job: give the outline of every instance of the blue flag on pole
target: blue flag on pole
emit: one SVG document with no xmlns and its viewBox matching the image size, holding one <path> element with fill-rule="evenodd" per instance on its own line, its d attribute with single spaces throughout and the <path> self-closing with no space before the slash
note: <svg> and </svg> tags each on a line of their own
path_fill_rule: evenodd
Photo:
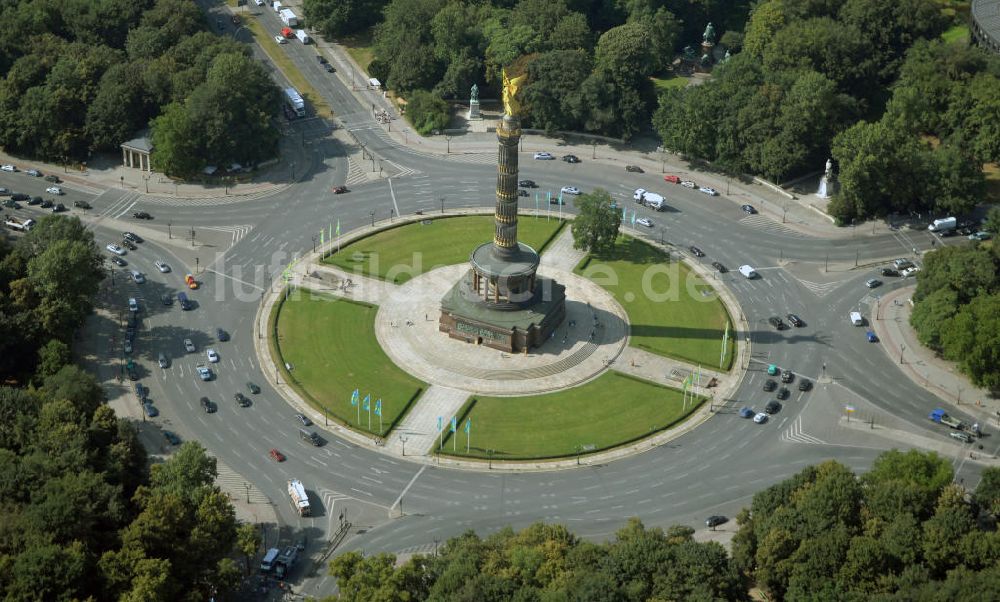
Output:
<svg viewBox="0 0 1000 602">
<path fill-rule="evenodd" d="M 339 236 L 340 236 L 341 232 L 340 224 L 340 220 L 338 218 L 336 228 L 336 235 Z"/>
<path fill-rule="evenodd" d="M 451 426 L 450 430 L 452 433 L 456 432 L 457 428 L 457 417 L 452 416 L 454 417 L 451 420 Z"/>
<path fill-rule="evenodd" d="M 634 226 L 636 222 L 636 213 L 634 210 L 631 217 L 631 225 Z"/>
<path fill-rule="evenodd" d="M 623 208 L 622 222 L 623 220 L 624 222 L 627 218 L 627 208 Z"/>
<path fill-rule="evenodd" d="M 363 401 L 363 409 L 367 411 L 371 410 L 370 409 L 370 394 L 366 394 L 366 396 Z"/>
<path fill-rule="evenodd" d="M 382 402 L 380 398 L 376 401 L 376 402 L 374 411 L 377 416 L 381 417 L 382 415 Z"/>
<path fill-rule="evenodd" d="M 471 428 L 471 418 L 468 418 L 464 428 L 464 432 L 469 435 Z"/>
<path fill-rule="evenodd" d="M 440 433 L 442 431 L 443 425 L 442 426 L 443 419 L 440 415 L 437 419 L 437 429 Z"/>
<path fill-rule="evenodd" d="M 358 405 L 359 397 L 359 390 L 355 389 L 352 394 L 351 399 L 351 404 L 352 406 L 356 406 Z"/>
</svg>

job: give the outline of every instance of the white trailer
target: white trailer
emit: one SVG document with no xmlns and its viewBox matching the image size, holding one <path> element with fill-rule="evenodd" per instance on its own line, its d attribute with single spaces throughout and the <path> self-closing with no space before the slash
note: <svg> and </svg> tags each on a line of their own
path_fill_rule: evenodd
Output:
<svg viewBox="0 0 1000 602">
<path fill-rule="evenodd" d="M 297 479 L 293 479 L 288 482 L 288 491 L 292 504 L 301 516 L 311 516 L 311 510 L 308 496 L 301 482 Z"/>
<path fill-rule="evenodd" d="M 278 13 L 283 23 L 289 27 L 294 27 L 298 25 L 299 21 L 297 15 L 290 9 L 283 9 Z"/>
<path fill-rule="evenodd" d="M 298 29 L 294 31 L 296 36 L 303 44 L 307 44 L 311 43 L 311 39 L 306 33 L 303 29 Z"/>
<path fill-rule="evenodd" d="M 305 117 L 305 105 L 304 100 L 295 88 L 284 88 L 285 103 L 297 117 Z"/>
<path fill-rule="evenodd" d="M 32 219 L 21 220 L 12 216 L 7 218 L 4 223 L 6 227 L 15 230 L 26 232 L 30 230 L 34 226 L 36 222 Z"/>
<path fill-rule="evenodd" d="M 928 226 L 928 230 L 932 232 L 941 232 L 957 228 L 957 219 L 954 217 L 947 217 L 942 219 L 936 219 Z"/>
</svg>

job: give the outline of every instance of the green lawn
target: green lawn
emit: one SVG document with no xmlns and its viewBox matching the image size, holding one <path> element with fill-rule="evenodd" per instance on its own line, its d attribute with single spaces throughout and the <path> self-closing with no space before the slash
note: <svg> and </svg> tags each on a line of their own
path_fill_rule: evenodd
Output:
<svg viewBox="0 0 1000 602">
<path fill-rule="evenodd" d="M 584 385 L 552 394 L 510 398 L 478 397 L 461 421 L 453 443 L 450 436 L 445 439 L 442 453 L 500 460 L 561 457 L 610 448 L 644 437 L 673 425 L 695 409 L 703 400 L 688 401 L 686 409 L 682 408 L 682 392 L 611 371 Z M 467 435 L 464 431 L 465 418 L 471 418 L 471 443 L 466 454 Z"/>
<path fill-rule="evenodd" d="M 370 29 L 347 36 L 342 37 L 339 42 L 347 51 L 348 53 L 363 70 L 367 71 L 368 66 L 374 58 L 372 34 Z"/>
<path fill-rule="evenodd" d="M 950 43 L 961 41 L 967 41 L 969 37 L 969 30 L 967 25 L 961 24 L 963 25 L 954 25 L 944 32 L 943 32 L 941 36 L 944 41 Z"/>
<path fill-rule="evenodd" d="M 494 220 L 493 215 L 484 215 L 436 219 L 426 225 L 418 222 L 379 232 L 351 243 L 323 261 L 355 273 L 371 275 L 400 284 L 422 273 L 438 267 L 467 262 L 470 254 L 478 244 L 492 241 Z M 518 239 L 541 252 L 560 230 L 564 222 L 559 220 L 521 216 L 518 223 Z"/>
<path fill-rule="evenodd" d="M 330 416 L 359 430 L 368 431 L 368 413 L 362 409 L 360 427 L 357 418 L 357 407 L 350 405 L 351 392 L 359 388 L 361 399 L 371 393 L 372 420 L 370 432 L 383 435 L 407 409 L 411 402 L 427 385 L 410 376 L 395 366 L 383 352 L 374 335 L 373 328 L 377 307 L 344 300 L 295 288 L 280 308 L 277 323 L 277 349 L 281 363 L 290 363 L 292 372 L 283 374 L 320 411 L 328 411 Z M 373 404 L 378 397 L 382 399 L 382 431 Z"/>
<path fill-rule="evenodd" d="M 681 262 L 668 260 L 666 255 L 652 246 L 628 236 L 621 236 L 613 252 L 605 256 L 592 256 L 584 259 L 575 271 L 593 280 L 611 293 L 626 310 L 631 326 L 631 344 L 656 354 L 674 358 L 718 370 L 723 336 L 729 316 L 711 285 L 692 272 Z M 722 368 L 727 371 L 731 366 L 734 346 L 730 343 Z M 734 333 L 730 325 L 730 337 Z"/>
<path fill-rule="evenodd" d="M 672 88 L 682 88 L 687 86 L 690 81 L 689 78 L 673 76 L 663 77 L 665 78 L 651 77 L 651 79 L 657 92 L 660 92 Z"/>
</svg>

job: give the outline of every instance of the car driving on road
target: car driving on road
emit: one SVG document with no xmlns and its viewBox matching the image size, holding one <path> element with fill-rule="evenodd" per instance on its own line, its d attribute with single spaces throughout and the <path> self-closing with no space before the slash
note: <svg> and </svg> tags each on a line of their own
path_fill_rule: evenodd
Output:
<svg viewBox="0 0 1000 602">
<path fill-rule="evenodd" d="M 545 152 L 537 152 L 532 156 L 536 160 L 554 160 L 555 158 L 551 153 Z"/>
<path fill-rule="evenodd" d="M 565 194 L 576 195 L 580 195 L 581 191 L 577 187 L 571 186 L 565 186 L 561 188 L 560 192 Z"/>
<path fill-rule="evenodd" d="M 636 220 L 636 224 L 651 228 L 653 227 L 653 222 L 647 218 L 640 218 Z"/>
<path fill-rule="evenodd" d="M 768 414 L 764 413 L 765 412 L 760 412 L 755 415 L 753 419 L 754 423 L 762 424 L 768 420 Z"/>
<path fill-rule="evenodd" d="M 705 253 L 699 248 L 695 246 L 691 246 L 690 245 L 689 250 L 695 257 L 704 257 Z"/>
<path fill-rule="evenodd" d="M 158 260 L 154 262 L 154 265 L 160 273 L 167 273 L 171 271 L 170 266 L 161 260 Z"/>
<path fill-rule="evenodd" d="M 709 187 L 701 187 L 700 186 L 699 191 L 710 196 L 718 196 L 719 193 L 713 188 Z"/>
<path fill-rule="evenodd" d="M 237 405 L 241 407 L 249 407 L 251 404 L 250 400 L 240 392 L 234 393 L 234 399 Z"/>
<path fill-rule="evenodd" d="M 684 180 L 680 182 L 680 186 L 681 185 L 687 188 L 693 189 L 697 188 L 697 184 L 695 182 L 688 180 Z"/>
<path fill-rule="evenodd" d="M 64 194 L 63 190 L 59 187 L 55 186 L 51 186 L 47 188 L 46 187 L 46 192 L 51 194 L 58 195 L 62 195 Z"/>
<path fill-rule="evenodd" d="M 792 313 L 790 313 L 786 316 L 789 321 L 794 327 L 801 327 L 805 325 L 804 321 L 800 317 Z"/>
<path fill-rule="evenodd" d="M 115 244 L 111 243 L 106 245 L 106 249 L 110 252 L 120 256 L 125 255 L 126 251 L 121 247 Z"/>
<path fill-rule="evenodd" d="M 774 391 L 777 387 L 777 382 L 772 379 L 768 379 L 764 381 L 763 389 L 765 392 L 769 392 Z"/>
<path fill-rule="evenodd" d="M 259 386 L 252 382 L 247 381 L 246 385 L 249 391 L 253 394 L 259 394 L 261 390 Z"/>
<path fill-rule="evenodd" d="M 743 204 L 741 208 L 743 212 L 749 215 L 753 215 L 757 213 L 757 211 L 753 206 L 748 204 Z"/>
<path fill-rule="evenodd" d="M 728 271 L 726 267 L 718 261 L 714 261 L 711 265 L 719 272 L 721 273 L 725 273 Z"/>
</svg>

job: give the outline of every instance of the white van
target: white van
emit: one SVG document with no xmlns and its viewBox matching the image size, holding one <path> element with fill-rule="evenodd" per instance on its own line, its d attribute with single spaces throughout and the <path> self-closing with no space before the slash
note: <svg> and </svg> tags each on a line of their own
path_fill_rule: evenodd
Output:
<svg viewBox="0 0 1000 602">
<path fill-rule="evenodd" d="M 754 268 L 749 265 L 743 265 L 739 267 L 739 271 L 745 278 L 750 279 L 755 279 L 758 275 Z"/>
<path fill-rule="evenodd" d="M 862 315 L 858 312 L 850 312 L 849 316 L 852 324 L 855 326 L 862 326 L 864 322 Z"/>
</svg>

